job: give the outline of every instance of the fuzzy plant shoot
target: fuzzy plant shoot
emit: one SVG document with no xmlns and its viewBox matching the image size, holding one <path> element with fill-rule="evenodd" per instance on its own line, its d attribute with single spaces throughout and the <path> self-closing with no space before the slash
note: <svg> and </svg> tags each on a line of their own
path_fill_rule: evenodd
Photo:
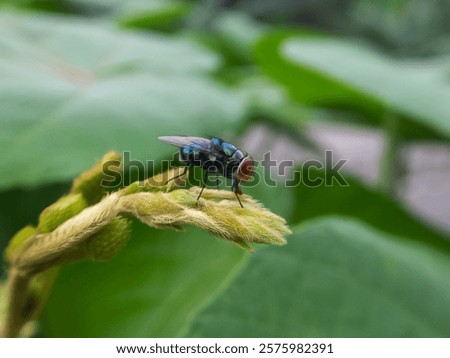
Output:
<svg viewBox="0 0 450 358">
<path fill-rule="evenodd" d="M 36 227 L 27 226 L 17 232 L 10 242 L 5 252 L 8 269 L 8 281 L 1 284 L 0 320 L 2 324 L 0 334 L 4 337 L 16 337 L 34 334 L 28 327 L 37 319 L 45 304 L 62 265 L 86 259 L 97 261 L 108 260 L 124 248 L 130 237 L 132 219 L 137 219 L 149 227 L 180 230 L 189 225 L 196 226 L 220 238 L 252 252 L 254 243 L 281 245 L 286 243 L 285 238 L 290 232 L 284 219 L 269 211 L 249 196 L 244 195 L 236 202 L 237 191 L 232 192 L 194 187 L 187 189 L 178 187 L 175 180 L 167 180 L 178 175 L 173 169 L 107 194 L 101 184 L 104 177 L 103 166 L 107 161 L 116 163 L 117 169 L 121 169 L 121 155 L 110 151 L 93 167 L 75 179 L 70 192 L 44 210 L 41 214 Z M 187 176 L 185 172 L 177 177 L 183 179 Z"/>
</svg>

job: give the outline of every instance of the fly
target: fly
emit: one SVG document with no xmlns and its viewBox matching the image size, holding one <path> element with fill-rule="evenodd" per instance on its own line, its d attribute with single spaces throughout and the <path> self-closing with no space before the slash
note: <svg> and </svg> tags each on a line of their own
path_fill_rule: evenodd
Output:
<svg viewBox="0 0 450 358">
<path fill-rule="evenodd" d="M 180 161 L 185 168 L 183 173 L 169 180 L 172 180 L 186 174 L 188 168 L 196 166 L 201 167 L 204 172 L 204 178 L 202 188 L 198 197 L 197 202 L 199 200 L 207 183 L 209 174 L 216 173 L 233 180 L 232 189 L 241 207 L 244 208 L 238 195 L 243 195 L 239 185 L 241 181 L 246 181 L 253 175 L 253 159 L 245 152 L 237 148 L 232 144 L 217 137 L 209 139 L 199 137 L 185 136 L 160 136 L 160 140 L 180 148 Z"/>
</svg>

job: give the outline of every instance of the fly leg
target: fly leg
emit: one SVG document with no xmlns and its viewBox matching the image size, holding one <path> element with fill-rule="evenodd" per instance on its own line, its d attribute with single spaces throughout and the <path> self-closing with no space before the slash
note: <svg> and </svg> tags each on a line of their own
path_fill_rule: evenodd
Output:
<svg viewBox="0 0 450 358">
<path fill-rule="evenodd" d="M 241 194 L 243 194 L 242 193 L 239 187 L 239 180 L 237 179 L 235 179 L 232 186 L 232 191 L 234 192 L 237 199 L 242 209 L 243 208 L 244 208 L 238 195 L 238 193 Z"/>
<path fill-rule="evenodd" d="M 208 172 L 209 174 L 208 170 L 205 170 L 204 180 L 203 181 L 203 185 L 201 190 L 198 196 L 197 201 L 197 203 L 200 198 L 202 194 L 208 180 Z"/>
<path fill-rule="evenodd" d="M 165 185 L 166 185 L 171 181 L 176 179 L 185 175 L 188 170 L 188 166 L 186 166 L 185 168 L 184 166 L 184 171 L 180 174 L 173 177 L 166 181 Z"/>
</svg>

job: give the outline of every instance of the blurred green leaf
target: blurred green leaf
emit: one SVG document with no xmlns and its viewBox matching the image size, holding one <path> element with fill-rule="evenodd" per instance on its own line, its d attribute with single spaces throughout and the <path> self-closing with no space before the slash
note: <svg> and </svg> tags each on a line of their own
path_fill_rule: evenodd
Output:
<svg viewBox="0 0 450 358">
<path fill-rule="evenodd" d="M 182 18 L 190 8 L 190 4 L 183 1 L 173 0 L 129 0 L 125 1 L 121 0 L 64 0 L 65 7 L 73 12 L 83 15 L 92 15 L 109 18 L 131 26 L 143 26 L 152 27 L 156 25 L 161 26 L 163 23 L 168 24 Z M 52 0 L 53 6 L 57 7 L 61 0 Z"/>
<path fill-rule="evenodd" d="M 254 168 L 254 172 L 251 181 L 241 183 L 241 188 L 244 194 L 252 196 L 255 199 L 260 202 L 267 208 L 278 215 L 285 218 L 289 217 L 293 214 L 293 210 L 295 206 L 294 199 L 291 192 L 281 185 L 273 186 L 269 186 L 265 181 L 264 177 L 265 169 L 260 165 L 259 165 Z"/>
<path fill-rule="evenodd" d="M 247 254 L 241 249 L 198 230 L 191 229 L 184 233 L 151 229 L 135 222 L 131 239 L 127 246 L 117 257 L 105 263 L 82 262 L 62 269 L 43 317 L 41 335 L 48 337 L 169 337 L 180 336 L 193 313 L 216 293 L 217 289 L 226 283 L 230 275 Z"/>
<path fill-rule="evenodd" d="M 164 30 L 169 29 L 176 24 L 188 14 L 193 5 L 185 1 L 171 0 L 129 0 L 125 1 L 119 0 L 97 0 L 93 1 L 87 0 L 71 0 L 68 2 L 85 9 L 85 12 L 93 12 L 105 16 L 126 26 L 133 27 L 141 27 L 149 29 Z"/>
<path fill-rule="evenodd" d="M 231 63 L 244 64 L 253 64 L 252 48 L 257 39 L 261 37 L 266 30 L 266 26 L 259 23 L 245 14 L 240 12 L 222 12 L 217 18 L 212 25 L 214 33 L 211 39 L 211 43 L 220 43 L 220 49 L 222 53 L 228 57 Z"/>
<path fill-rule="evenodd" d="M 314 121 L 325 116 L 324 110 L 308 108 L 292 100 L 283 88 L 266 77 L 259 73 L 251 74 L 240 74 L 240 82 L 234 84 L 236 89 L 245 99 L 249 109 L 248 115 L 253 122 L 258 124 L 265 123 L 270 125 L 274 133 L 283 133 L 291 138 L 295 141 L 314 151 L 317 150 L 317 146 L 307 135 L 305 131 L 304 124 Z"/>
<path fill-rule="evenodd" d="M 174 150 L 156 139 L 158 135 L 219 133 L 225 127 L 231 130 L 244 114 L 243 100 L 211 79 L 208 75 L 217 68 L 219 61 L 217 57 L 188 40 L 121 31 L 102 25 L 93 25 L 84 21 L 55 17 L 37 17 L 1 13 L 0 18 L 0 29 L 3 35 L 0 41 L 0 122 L 2 126 L 0 145 L 8 150 L 8 154 L 0 163 L 0 187 L 27 185 L 72 178 L 108 150 L 131 151 L 131 158 L 160 160 Z"/>
<path fill-rule="evenodd" d="M 371 99 L 359 92 L 331 79 L 323 74 L 319 73 L 303 66 L 300 66 L 287 60 L 282 52 L 282 47 L 286 40 L 292 37 L 299 36 L 303 36 L 308 39 L 319 39 L 324 37 L 316 33 L 296 31 L 298 32 L 276 30 L 267 34 L 256 43 L 254 53 L 256 60 L 267 74 L 283 84 L 289 89 L 293 97 L 303 103 L 316 105 L 327 104 L 337 104 L 344 101 L 353 103 L 355 101 L 361 104 L 375 105 Z"/>
<path fill-rule="evenodd" d="M 41 11 L 65 11 L 67 4 L 64 0 L 0 0 L 0 7 L 10 8 L 14 7 L 15 8 L 22 8 Z"/>
<path fill-rule="evenodd" d="M 450 333 L 450 285 L 447 278 L 450 274 L 450 264 L 448 257 L 428 247 L 389 236 L 357 221 L 332 217 L 313 221 L 304 226 L 300 226 L 290 238 L 288 245 L 282 248 L 267 248 L 259 251 L 248 260 L 246 265 L 228 288 L 196 316 L 185 336 L 192 337 L 448 337 Z"/>
<path fill-rule="evenodd" d="M 306 39 L 289 39 L 283 46 L 282 51 L 288 60 L 292 61 L 298 65 L 313 68 L 335 80 L 370 96 L 388 110 L 394 111 L 405 115 L 412 120 L 426 124 L 441 133 L 450 137 L 450 87 L 443 78 L 433 78 L 423 77 L 422 72 L 427 69 L 422 67 L 420 62 L 414 63 L 408 63 L 387 58 L 366 47 L 345 40 L 325 39 L 313 41 Z"/>
<path fill-rule="evenodd" d="M 139 6 L 128 9 L 122 14 L 119 17 L 121 24 L 130 27 L 139 27 L 149 29 L 164 31 L 174 29 L 178 23 L 189 14 L 192 6 L 185 2 L 175 2 L 161 1 L 156 8 L 150 7 L 148 9 L 149 3 L 145 1 L 139 3 L 142 3 L 143 7 Z"/>
<path fill-rule="evenodd" d="M 240 92 L 241 96 L 245 98 L 251 110 L 258 111 L 280 113 L 283 109 L 290 101 L 285 90 L 279 85 L 260 73 L 252 73 L 246 70 L 242 71 L 231 72 L 228 77 L 232 80 L 234 80 L 235 90 Z"/>
<path fill-rule="evenodd" d="M 419 0 L 380 0 L 376 2 L 369 0 L 354 1 L 348 15 L 350 24 L 346 24 L 352 33 L 371 37 L 379 43 L 385 43 L 385 47 L 392 48 L 402 53 L 414 56 L 421 55 L 429 55 L 433 53 L 448 53 L 449 48 L 448 35 L 450 27 L 447 19 L 450 13 L 450 5 L 448 1 L 444 0 L 425 1 Z"/>
<path fill-rule="evenodd" d="M 341 186 L 334 182 L 332 173 L 325 175 L 323 171 L 309 169 L 308 178 L 312 181 L 334 183 L 334 185 L 320 185 L 312 188 L 302 184 L 295 187 L 295 205 L 290 222 L 296 223 L 320 216 L 329 215 L 345 215 L 354 217 L 364 221 L 374 227 L 390 234 L 403 237 L 429 245 L 444 251 L 450 254 L 450 241 L 445 237 L 432 229 L 408 211 L 399 203 L 381 192 L 366 186 L 359 181 L 346 174 L 343 176 L 350 186 Z M 307 172 L 302 172 L 302 178 L 306 176 Z M 295 181 L 298 182 L 298 176 Z"/>
<path fill-rule="evenodd" d="M 307 104 L 350 107 L 378 119 L 386 111 L 395 112 L 416 125 L 418 129 L 426 128 L 444 137 L 450 137 L 450 87 L 443 76 L 437 76 L 438 72 L 429 67 L 430 63 L 407 63 L 387 58 L 363 45 L 345 40 L 340 40 L 316 34 L 284 31 L 278 31 L 268 35 L 257 44 L 255 54 L 257 59 L 267 73 L 286 85 L 295 99 Z M 405 134 L 410 135 L 411 129 L 404 125 Z"/>
<path fill-rule="evenodd" d="M 102 8 L 105 12 L 107 11 L 111 13 L 122 14 L 128 16 L 137 15 L 140 13 L 145 13 L 151 11 L 160 11 L 175 4 L 181 2 L 174 0 L 129 0 L 125 1 L 121 0 L 67 0 L 71 3 L 80 5 L 87 8 L 92 7 Z"/>
</svg>

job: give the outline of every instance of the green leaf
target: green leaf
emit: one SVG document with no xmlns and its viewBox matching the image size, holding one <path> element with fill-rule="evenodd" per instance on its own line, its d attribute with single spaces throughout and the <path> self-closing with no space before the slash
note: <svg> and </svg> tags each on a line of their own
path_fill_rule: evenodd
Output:
<svg viewBox="0 0 450 358">
<path fill-rule="evenodd" d="M 167 337 L 180 336 L 193 313 L 216 293 L 217 289 L 227 282 L 229 276 L 247 254 L 238 247 L 217 239 L 199 230 L 191 230 L 181 233 L 177 233 L 171 230 L 153 230 L 135 222 L 130 242 L 118 256 L 105 263 L 82 262 L 63 268 L 58 278 L 43 317 L 41 335 L 47 337 Z"/>
<path fill-rule="evenodd" d="M 177 24 L 191 12 L 192 5 L 185 2 L 160 0 L 156 1 L 148 2 L 148 0 L 141 0 L 139 1 L 135 1 L 135 4 L 128 2 L 122 3 L 119 9 L 120 16 L 118 16 L 122 25 L 133 27 L 140 27 L 148 29 L 161 30 L 161 31 L 175 29 Z M 122 8 L 124 4 L 126 8 Z"/>
<path fill-rule="evenodd" d="M 450 253 L 450 242 L 446 237 L 433 230 L 392 198 L 388 197 L 381 192 L 366 186 L 347 174 L 343 175 L 349 186 L 340 186 L 334 181 L 332 173 L 325 175 L 323 171 L 309 169 L 309 173 L 301 172 L 302 178 L 308 177 L 311 182 L 322 181 L 322 185 L 311 187 L 301 184 L 295 187 L 295 204 L 292 216 L 289 221 L 296 223 L 320 216 L 329 215 L 341 215 L 352 216 L 366 222 L 376 228 L 390 234 L 400 236 L 432 246 L 440 250 Z M 299 176 L 295 180 L 298 182 Z"/>
<path fill-rule="evenodd" d="M 282 47 L 286 40 L 295 36 L 291 31 L 280 31 L 274 31 L 269 33 L 258 41 L 255 46 L 255 56 L 257 61 L 262 67 L 265 72 L 288 87 L 295 99 L 308 104 L 317 104 L 328 103 L 334 99 L 334 102 L 352 99 L 358 100 L 362 99 L 370 101 L 357 91 L 347 88 L 345 84 L 339 83 L 320 73 L 304 66 L 299 66 L 286 58 L 282 51 Z M 316 34 L 299 32 L 298 36 L 304 36 L 308 39 L 319 39 L 322 37 Z"/>
<path fill-rule="evenodd" d="M 268 186 L 265 180 L 264 176 L 267 171 L 263 167 L 262 165 L 256 165 L 250 182 L 242 182 L 240 186 L 243 193 L 252 197 L 263 204 L 268 209 L 278 215 L 285 218 L 291 216 L 293 212 L 293 208 L 295 207 L 294 198 L 286 188 L 279 185 L 275 186 Z M 228 187 L 224 190 L 231 190 L 230 183 L 228 181 Z"/>
<path fill-rule="evenodd" d="M 300 226 L 290 238 L 288 245 L 282 248 L 267 248 L 259 251 L 248 260 L 246 265 L 228 288 L 196 316 L 185 336 L 194 337 L 448 337 L 450 333 L 450 285 L 448 279 L 450 275 L 450 264 L 449 257 L 423 245 L 408 242 L 383 233 L 359 222 L 343 218 L 332 217 L 313 221 L 304 226 Z"/>
<path fill-rule="evenodd" d="M 406 63 L 385 57 L 369 48 L 346 41 L 333 39 L 324 39 L 313 41 L 306 39 L 289 39 L 283 46 L 282 51 L 288 60 L 292 61 L 298 65 L 313 68 L 326 75 L 331 79 L 345 84 L 372 98 L 385 108 L 407 116 L 420 124 L 425 124 L 449 137 L 450 131 L 450 87 L 443 76 L 427 76 L 426 70 L 421 63 Z"/>
<path fill-rule="evenodd" d="M 85 14 L 93 14 L 105 17 L 126 26 L 135 27 L 142 27 L 156 29 L 163 29 L 171 27 L 188 14 L 192 6 L 191 4 L 175 0 L 129 0 L 125 1 L 119 0 L 70 0 L 68 4 L 71 4 L 75 11 Z"/>
<path fill-rule="evenodd" d="M 2 128 L 0 135 L 0 145 L 9 151 L 0 164 L 0 188 L 16 185 L 30 185 L 72 178 L 108 150 L 131 151 L 131 159 L 162 159 L 175 150 L 157 140 L 158 135 L 185 134 L 208 135 L 220 133 L 224 127 L 232 130 L 244 114 L 244 104 L 241 98 L 212 80 L 209 75 L 217 68 L 219 62 L 217 57 L 188 40 L 122 31 L 103 25 L 95 25 L 79 20 L 54 17 L 41 17 L 2 13 L 0 17 L 0 30 L 3 35 L 0 41 L 0 121 Z"/>
<path fill-rule="evenodd" d="M 212 25 L 213 31 L 211 41 L 212 45 L 219 45 L 221 53 L 228 57 L 229 63 L 245 65 L 253 64 L 252 48 L 257 39 L 261 37 L 266 30 L 265 26 L 257 22 L 253 19 L 242 12 L 235 12 L 229 11 L 227 12 L 222 12 L 217 17 Z"/>
<path fill-rule="evenodd" d="M 303 103 L 328 106 L 341 106 L 359 111 L 368 117 L 379 118 L 383 112 L 388 111 L 396 113 L 409 121 L 401 127 L 404 134 L 411 136 L 424 128 L 445 137 L 450 137 L 450 87 L 447 82 L 443 71 L 436 71 L 432 62 L 422 62 L 407 63 L 386 57 L 362 44 L 309 33 L 278 31 L 268 35 L 257 44 L 255 53 L 258 61 L 266 72 L 287 86 L 290 90 L 293 97 Z M 415 123 L 416 130 L 407 127 Z"/>
</svg>

